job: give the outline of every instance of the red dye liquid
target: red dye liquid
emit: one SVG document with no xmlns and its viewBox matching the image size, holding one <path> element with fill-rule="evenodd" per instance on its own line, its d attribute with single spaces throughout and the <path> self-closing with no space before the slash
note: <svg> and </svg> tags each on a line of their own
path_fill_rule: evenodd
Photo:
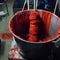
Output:
<svg viewBox="0 0 60 60">
<path fill-rule="evenodd" d="M 10 33 L 2 33 L 2 39 L 7 40 L 12 38 L 12 34 Z"/>
<path fill-rule="evenodd" d="M 12 19 L 10 23 L 12 23 L 10 25 L 13 32 L 13 33 L 22 38 L 28 41 L 33 42 L 42 42 L 40 41 L 44 42 L 47 41 L 51 39 L 49 34 L 49 30 L 51 19 L 52 14 L 50 13 L 45 12 L 47 11 L 42 11 L 42 19 L 40 16 L 38 12 L 39 11 L 33 11 L 35 10 L 32 11 L 19 13 L 14 16 L 13 21 Z"/>
</svg>

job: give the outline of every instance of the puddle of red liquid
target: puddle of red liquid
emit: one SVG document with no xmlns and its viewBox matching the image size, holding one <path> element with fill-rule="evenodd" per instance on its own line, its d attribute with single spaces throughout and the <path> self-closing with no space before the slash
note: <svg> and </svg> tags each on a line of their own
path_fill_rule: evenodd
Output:
<svg viewBox="0 0 60 60">
<path fill-rule="evenodd" d="M 2 33 L 2 39 L 7 40 L 12 38 L 12 34 L 10 33 Z"/>
</svg>

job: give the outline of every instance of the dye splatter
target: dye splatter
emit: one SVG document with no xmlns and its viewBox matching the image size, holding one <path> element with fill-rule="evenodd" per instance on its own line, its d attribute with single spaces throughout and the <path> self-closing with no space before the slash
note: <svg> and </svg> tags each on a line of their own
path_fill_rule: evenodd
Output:
<svg viewBox="0 0 60 60">
<path fill-rule="evenodd" d="M 12 34 L 7 32 L 1 34 L 1 38 L 4 40 L 7 40 L 12 39 Z"/>
</svg>

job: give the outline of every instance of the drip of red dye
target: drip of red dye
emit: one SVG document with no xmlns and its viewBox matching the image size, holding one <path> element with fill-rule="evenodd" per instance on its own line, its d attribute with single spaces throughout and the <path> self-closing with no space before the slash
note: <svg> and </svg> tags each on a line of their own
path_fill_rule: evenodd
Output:
<svg viewBox="0 0 60 60">
<path fill-rule="evenodd" d="M 2 39 L 7 40 L 12 38 L 12 34 L 10 33 L 2 33 Z"/>
</svg>

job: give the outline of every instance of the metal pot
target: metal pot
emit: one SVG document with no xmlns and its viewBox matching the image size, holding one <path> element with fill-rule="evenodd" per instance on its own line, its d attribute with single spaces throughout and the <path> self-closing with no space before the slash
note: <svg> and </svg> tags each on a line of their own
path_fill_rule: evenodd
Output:
<svg viewBox="0 0 60 60">
<path fill-rule="evenodd" d="M 51 54 L 51 50 L 54 45 L 54 43 L 52 41 L 56 40 L 59 36 L 58 29 L 60 24 L 60 20 L 59 17 L 52 13 L 44 10 L 38 10 L 39 13 L 41 18 L 42 18 L 43 21 L 46 26 L 46 29 L 49 34 L 51 38 L 47 40 L 39 42 L 32 42 L 28 41 L 25 39 L 23 39 L 25 38 L 21 36 L 24 36 L 22 35 L 27 36 L 23 34 L 29 33 L 28 32 L 29 28 L 28 30 L 29 26 L 29 15 L 32 10 L 26 11 L 28 10 L 22 12 L 22 11 L 17 12 L 15 15 L 13 15 L 9 21 L 9 24 L 8 22 L 10 32 L 12 33 L 17 44 L 21 51 L 20 53 L 24 59 L 25 58 L 27 60 L 34 60 L 35 58 L 35 60 L 39 59 L 43 59 L 42 60 L 46 58 Z M 47 18 L 50 16 L 50 19 Z"/>
</svg>

